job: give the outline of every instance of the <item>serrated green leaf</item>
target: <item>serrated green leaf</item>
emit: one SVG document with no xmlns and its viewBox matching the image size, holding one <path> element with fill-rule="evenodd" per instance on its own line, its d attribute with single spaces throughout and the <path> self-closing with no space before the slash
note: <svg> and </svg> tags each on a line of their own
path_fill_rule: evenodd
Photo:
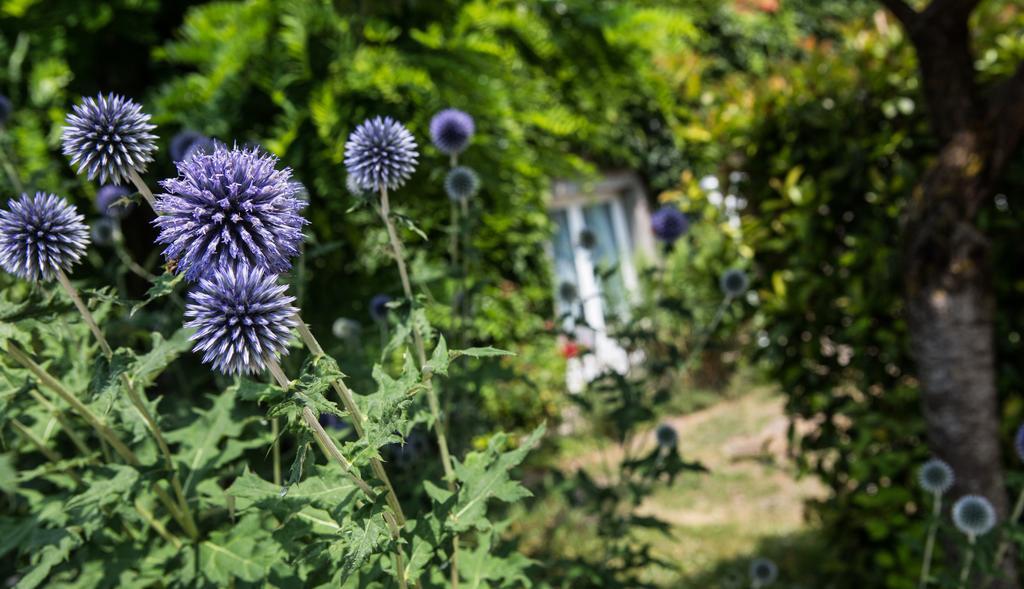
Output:
<svg viewBox="0 0 1024 589">
<path fill-rule="evenodd" d="M 165 340 L 160 333 L 153 333 L 150 351 L 138 357 L 131 369 L 131 375 L 134 383 L 144 389 L 150 385 L 156 377 L 180 355 L 191 348 L 190 338 L 192 329 L 181 328 Z"/>
<path fill-rule="evenodd" d="M 426 366 L 435 374 L 439 374 L 444 376 L 448 376 L 448 369 L 451 359 L 445 338 L 441 336 L 434 350 L 430 359 Z"/>
<path fill-rule="evenodd" d="M 458 501 L 448 520 L 447 526 L 457 533 L 475 527 L 484 531 L 491 526 L 486 519 L 487 501 L 494 499 L 506 502 L 513 502 L 531 495 L 529 491 L 519 483 L 510 478 L 510 470 L 520 464 L 530 450 L 537 444 L 546 429 L 543 424 L 536 429 L 516 449 L 506 452 L 501 452 L 508 437 L 504 434 L 499 434 L 492 437 L 486 450 L 469 454 L 464 462 L 455 464 L 455 474 L 461 485 L 458 492 Z"/>
<path fill-rule="evenodd" d="M 231 530 L 211 532 L 209 539 L 200 543 L 200 556 L 202 564 L 202 574 L 206 579 L 218 586 L 229 586 L 234 578 L 252 582 L 263 581 L 274 561 L 287 556 L 280 552 L 267 531 L 260 526 L 260 515 L 251 514 L 241 518 Z"/>
<path fill-rule="evenodd" d="M 177 274 L 165 273 L 156 278 L 156 279 L 148 290 L 144 299 L 132 307 L 128 316 L 133 316 L 144 307 L 156 300 L 172 293 L 177 285 L 184 280 L 184 274 Z"/>
</svg>

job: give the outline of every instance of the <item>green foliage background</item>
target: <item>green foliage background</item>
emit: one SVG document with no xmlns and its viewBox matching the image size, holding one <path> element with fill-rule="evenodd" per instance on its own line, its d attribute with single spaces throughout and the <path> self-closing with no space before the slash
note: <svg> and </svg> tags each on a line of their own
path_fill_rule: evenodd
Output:
<svg viewBox="0 0 1024 589">
<path fill-rule="evenodd" d="M 17 107 L 0 140 L 22 187 L 66 194 L 88 211 L 97 186 L 74 176 L 58 149 L 63 115 L 80 96 L 115 90 L 140 99 L 159 125 L 161 157 L 146 178 L 153 180 L 174 174 L 165 149 L 177 130 L 195 129 L 228 142 L 257 142 L 278 155 L 310 190 L 312 223 L 305 267 L 291 275 L 314 331 L 326 334 L 339 316 L 364 324 L 364 341 L 353 345 L 332 339 L 328 346 L 361 388 L 376 387 L 365 360 L 381 357 L 365 304 L 371 295 L 398 290 L 377 223 L 344 189 L 343 145 L 354 124 L 372 114 L 389 114 L 406 122 L 423 144 L 423 165 L 395 205 L 428 234 L 413 267 L 416 281 L 441 301 L 453 294 L 443 260 L 448 209 L 440 186 L 447 161 L 426 142 L 428 119 L 450 105 L 474 114 L 480 134 L 463 161 L 480 171 L 485 186 L 475 210 L 470 280 L 475 302 L 470 340 L 517 351 L 518 361 L 471 362 L 452 378 L 451 390 L 481 402 L 485 420 L 475 411 L 462 415 L 456 445 L 496 456 L 492 433 L 500 427 L 522 431 L 559 415 L 563 365 L 545 321 L 552 316 L 545 246 L 550 230 L 543 202 L 552 178 L 586 176 L 603 167 L 634 167 L 662 200 L 677 202 L 702 224 L 666 262 L 673 305 L 668 316 L 687 330 L 725 267 L 749 268 L 756 293 L 737 341 L 788 394 L 788 412 L 820 426 L 798 439 L 801 464 L 833 491 L 812 513 L 823 525 L 833 557 L 822 564 L 821 587 L 913 586 L 924 523 L 913 469 L 927 456 L 902 317 L 897 238 L 902 207 L 934 150 L 917 85 L 913 54 L 892 20 L 879 22 L 874 2 L 793 0 L 774 12 L 742 10 L 716 0 L 619 2 L 578 0 L 392 2 L 251 0 L 207 3 L 116 0 L 112 2 L 5 0 L 0 4 L 0 89 Z M 178 330 L 179 299 L 160 299 L 129 321 L 114 299 L 142 299 L 147 285 L 114 262 L 114 250 L 93 248 L 77 277 L 92 285 L 116 284 L 97 309 L 121 345 L 158 353 L 168 368 L 156 384 L 194 392 L 188 397 L 160 398 L 160 413 L 181 429 L 194 420 L 233 425 L 212 443 L 226 458 L 208 468 L 235 479 L 239 496 L 258 504 L 272 493 L 239 467 L 262 459 L 267 440 L 254 406 L 231 403 L 238 391 L 207 397 L 222 388 L 187 352 Z M 1024 161 L 1018 156 L 999 190 L 1009 198 L 991 204 L 983 220 L 995 243 L 1000 385 L 1007 432 L 1024 416 L 1019 359 L 1024 287 L 1014 276 L 1022 211 L 1012 198 L 1024 188 Z M 1009 0 L 985 2 L 974 20 L 984 83 L 1003 78 L 1024 55 L 1024 13 Z M 77 346 L 88 334 L 67 325 L 32 343 L 64 361 L 51 367 L 85 388 L 92 363 Z M 733 170 L 747 174 L 737 191 L 748 201 L 739 231 L 730 230 L 696 183 L 709 172 L 725 182 Z M 144 212 L 137 211 L 123 223 L 126 251 L 158 268 Z M 141 483 L 116 468 L 101 475 L 108 498 L 81 507 L 100 510 Z M 26 300 L 42 306 L 44 294 L 2 276 L 10 323 Z M 68 539 L 8 537 L 5 550 L 21 541 L 59 547 L 41 557 L 57 563 L 87 537 L 68 533 Z M 727 318 L 715 341 L 733 332 L 741 318 Z M 4 173 L 0 189 L 8 195 L 21 188 Z M 38 497 L 43 510 L 59 511 L 61 500 Z M 108 575 L 92 565 L 80 582 Z M 58 316 L 70 310 L 50 302 L 43 307 Z M 8 376 L 4 387 L 20 391 L 21 381 Z M 444 327 L 452 319 L 440 311 L 433 320 Z M 255 556 L 267 545 L 241 547 Z M 257 524 L 243 516 L 241 530 Z"/>
</svg>

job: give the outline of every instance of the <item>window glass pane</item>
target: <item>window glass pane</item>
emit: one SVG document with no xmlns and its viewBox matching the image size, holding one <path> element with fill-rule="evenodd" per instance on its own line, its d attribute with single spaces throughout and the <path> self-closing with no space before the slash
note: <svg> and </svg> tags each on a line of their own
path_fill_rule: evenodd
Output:
<svg viewBox="0 0 1024 589">
<path fill-rule="evenodd" d="M 627 299 L 620 266 L 620 247 L 625 236 L 616 235 L 612 218 L 611 204 L 606 203 L 587 206 L 583 211 L 586 226 L 594 238 L 590 253 L 594 268 L 596 282 L 599 286 L 602 296 L 602 307 L 607 320 L 613 315 L 623 318 L 627 310 Z"/>
<path fill-rule="evenodd" d="M 579 287 L 573 247 L 573 238 L 570 234 L 567 211 L 552 212 L 552 219 L 557 228 L 554 240 L 555 295 L 557 314 L 561 316 L 573 310 L 578 303 L 578 297 Z"/>
</svg>

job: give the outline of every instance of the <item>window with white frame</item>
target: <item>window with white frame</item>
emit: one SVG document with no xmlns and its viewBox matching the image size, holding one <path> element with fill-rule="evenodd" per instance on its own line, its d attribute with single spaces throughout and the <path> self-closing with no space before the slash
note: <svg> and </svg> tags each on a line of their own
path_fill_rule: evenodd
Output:
<svg viewBox="0 0 1024 589">
<path fill-rule="evenodd" d="M 623 372 L 628 366 L 628 360 L 623 350 L 604 334 L 606 326 L 611 317 L 628 317 L 631 301 L 638 288 L 638 260 L 653 255 L 654 248 L 649 226 L 649 212 L 642 186 L 634 175 L 626 173 L 613 173 L 590 186 L 569 182 L 556 182 L 549 210 L 556 231 L 551 247 L 555 277 L 557 315 L 565 318 L 566 326 L 589 351 L 578 377 L 588 380 L 608 366 Z"/>
</svg>

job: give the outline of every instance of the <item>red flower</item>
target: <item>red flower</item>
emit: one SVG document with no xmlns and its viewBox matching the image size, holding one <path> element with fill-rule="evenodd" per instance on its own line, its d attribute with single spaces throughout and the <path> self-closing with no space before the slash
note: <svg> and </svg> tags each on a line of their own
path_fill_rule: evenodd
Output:
<svg viewBox="0 0 1024 589">
<path fill-rule="evenodd" d="M 561 352 L 562 356 L 566 359 L 570 359 L 578 356 L 580 352 L 580 347 L 575 341 L 568 340 L 562 344 Z"/>
</svg>

